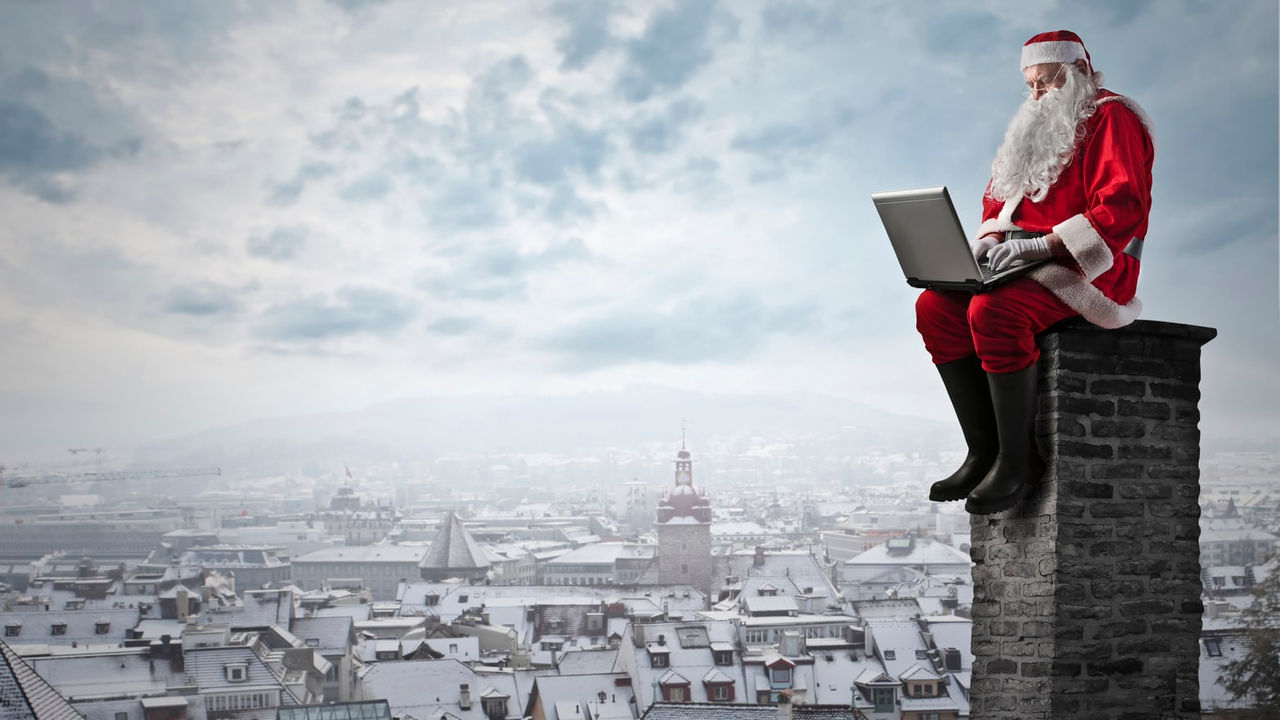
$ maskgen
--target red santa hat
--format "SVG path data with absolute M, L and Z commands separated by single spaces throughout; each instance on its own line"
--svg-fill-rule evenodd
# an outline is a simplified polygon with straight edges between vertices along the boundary
M 1030 38 L 1022 48 L 1020 69 L 1024 70 L 1029 66 L 1045 63 L 1068 63 L 1084 59 L 1091 75 L 1093 71 L 1090 57 L 1080 37 L 1073 32 L 1066 30 L 1059 30 L 1037 34 Z

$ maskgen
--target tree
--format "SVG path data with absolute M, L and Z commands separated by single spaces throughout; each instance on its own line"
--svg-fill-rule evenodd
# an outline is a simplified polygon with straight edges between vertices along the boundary
M 1249 710 L 1240 713 L 1235 717 L 1263 720 L 1280 717 L 1280 566 L 1274 566 L 1268 577 L 1253 587 L 1254 602 L 1240 614 L 1245 630 L 1244 645 L 1247 649 L 1242 657 L 1224 663 L 1222 676 L 1217 681 L 1239 702 L 1251 706 Z

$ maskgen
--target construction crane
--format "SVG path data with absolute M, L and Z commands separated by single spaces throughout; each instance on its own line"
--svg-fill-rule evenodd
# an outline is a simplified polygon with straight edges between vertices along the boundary
M 22 488 L 30 485 L 43 484 L 90 482 L 191 477 L 212 475 L 219 476 L 222 472 L 218 466 L 206 467 L 132 471 L 119 471 L 68 473 L 32 473 L 15 476 L 9 476 L 4 473 L 4 468 L 0 465 L 0 478 L 8 488 Z

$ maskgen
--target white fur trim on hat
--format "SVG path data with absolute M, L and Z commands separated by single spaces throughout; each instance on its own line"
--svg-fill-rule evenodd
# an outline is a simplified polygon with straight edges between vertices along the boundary
M 1138 318 L 1142 310 L 1142 303 L 1136 296 L 1127 304 L 1121 305 L 1106 296 L 1103 292 L 1083 278 L 1079 273 L 1058 263 L 1047 263 L 1029 273 L 1031 277 L 1039 282 L 1067 305 L 1078 312 L 1086 320 L 1102 328 L 1113 329 L 1128 325 Z
M 1073 62 L 1077 60 L 1088 60 L 1083 44 L 1073 41 L 1044 41 L 1024 45 L 1022 49 L 1020 69 L 1024 70 L 1033 65 L 1058 62 L 1062 63 Z
M 1061 237 L 1066 247 L 1085 275 L 1085 279 L 1091 281 L 1112 267 L 1114 263 L 1114 254 L 1112 249 L 1101 237 L 1083 214 L 1077 214 L 1053 227 L 1053 231 Z

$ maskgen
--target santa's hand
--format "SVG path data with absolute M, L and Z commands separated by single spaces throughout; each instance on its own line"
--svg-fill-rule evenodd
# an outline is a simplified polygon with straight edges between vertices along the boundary
M 1009 240 L 990 250 L 988 258 L 992 271 L 998 272 L 1009 268 L 1019 261 L 1027 262 L 1045 259 L 1052 257 L 1047 240 L 1043 237 L 1024 238 Z
M 983 257 L 987 255 L 989 251 L 1000 243 L 998 235 L 986 235 L 971 242 L 970 245 L 975 261 L 980 262 Z

